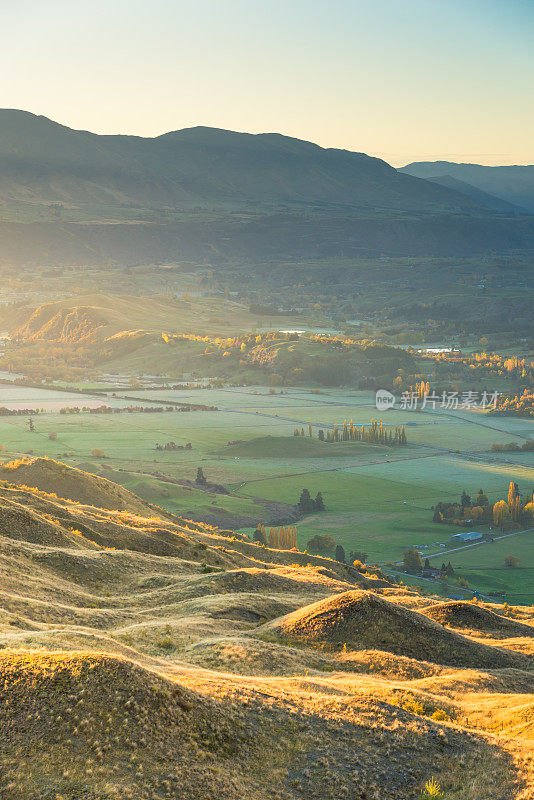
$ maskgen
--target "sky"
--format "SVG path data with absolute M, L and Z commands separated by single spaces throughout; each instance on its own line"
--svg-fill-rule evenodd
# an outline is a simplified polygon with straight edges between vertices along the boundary
M 18 108 L 44 115 L 71 127 L 102 133 L 126 133 L 152 137 L 173 129 L 202 125 L 252 132 L 279 132 L 330 147 L 344 148 L 378 156 L 397 166 L 416 160 L 445 160 L 490 164 L 534 163 L 534 0 L 90 0 L 0 0 L 0 64 L 3 77 L 0 86 L 0 108 Z

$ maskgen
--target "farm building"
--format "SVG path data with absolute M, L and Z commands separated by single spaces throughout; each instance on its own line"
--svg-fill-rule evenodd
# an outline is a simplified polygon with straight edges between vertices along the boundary
M 470 542 L 477 541 L 483 538 L 483 534 L 477 531 L 471 531 L 469 532 L 464 532 L 456 534 L 451 537 L 451 541 L 464 542 Z

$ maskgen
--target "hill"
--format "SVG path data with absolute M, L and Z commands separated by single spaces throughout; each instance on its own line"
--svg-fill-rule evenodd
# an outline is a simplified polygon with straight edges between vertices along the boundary
M 423 613 L 442 624 L 457 628 L 503 635 L 504 636 L 521 636 L 534 637 L 534 626 L 526 625 L 513 619 L 501 615 L 472 603 L 461 601 L 452 601 L 425 608 Z
M 152 516 L 157 510 L 143 501 L 130 491 L 102 477 L 91 474 L 51 459 L 24 457 L 18 460 L 0 464 L 0 480 L 10 484 L 28 486 L 47 493 L 52 493 L 63 499 L 112 511 L 124 511 L 141 516 Z M 168 516 L 162 510 L 157 509 L 161 516 Z
M 245 536 L 172 516 L 145 516 L 58 498 L 66 479 L 94 489 L 93 502 L 102 502 L 115 492 L 84 473 L 62 475 L 60 464 L 55 494 L 0 481 L 0 708 L 2 795 L 7 800 L 45 800 L 53 796 L 67 798 L 165 800 L 181 795 L 196 800 L 275 800 L 369 798 L 386 796 L 392 800 L 415 800 L 433 775 L 450 800 L 528 800 L 534 786 L 529 738 L 532 727 L 532 638 L 494 639 L 488 634 L 483 645 L 472 636 L 455 634 L 422 614 L 444 604 L 391 584 L 369 569 L 364 573 L 327 558 L 258 546 Z M 42 463 L 19 465 L 50 476 L 59 466 Z M 533 621 L 531 609 L 521 609 L 523 621 Z M 490 735 L 499 721 L 499 738 Z
M 157 331 L 161 343 L 161 331 L 203 334 L 216 333 L 227 334 L 250 329 L 257 323 L 258 315 L 251 312 L 247 306 L 235 301 L 218 298 L 177 298 L 95 294 L 73 296 L 41 305 L 31 310 L 26 307 L 26 315 L 18 307 L 16 317 L 7 310 L 2 316 L 16 341 L 27 342 L 49 341 L 90 345 L 108 339 L 110 350 L 128 349 L 134 340 L 137 347 L 141 339 L 145 339 L 148 331 Z M 296 315 L 273 315 L 278 326 L 295 324 Z
M 466 193 L 400 172 L 381 160 L 362 153 L 326 148 L 275 133 L 251 134 L 201 127 L 173 131 L 155 138 L 101 135 L 74 130 L 24 111 L 5 109 L 0 110 L 0 234 L 3 244 L 0 261 L 6 265 L 129 264 L 185 262 L 219 264 L 261 259 L 374 255 L 463 255 L 534 248 L 534 221 L 495 211 Z
M 384 650 L 398 655 L 418 658 L 423 651 L 427 659 L 439 664 L 469 666 L 519 666 L 522 658 L 473 642 L 434 623 L 423 615 L 390 602 L 370 592 L 352 591 L 337 595 L 304 608 L 265 626 L 265 632 L 279 634 L 283 640 L 296 641 L 313 646 L 352 649 L 373 649 Z
M 170 132 L 159 137 L 105 136 L 70 129 L 46 118 L 15 110 L 0 110 L 0 199 L 49 203 L 86 203 L 90 200 L 113 205 L 128 202 L 138 206 L 167 205 L 174 207 L 247 205 L 272 209 L 288 203 L 311 209 L 316 206 L 346 210 L 354 207 L 423 210 L 471 210 L 476 205 L 460 194 L 399 173 L 385 162 L 361 153 L 322 148 L 317 145 L 277 134 L 251 134 L 201 127 Z
M 490 166 L 442 161 L 435 162 L 413 162 L 398 170 L 404 174 L 408 174 L 433 181 L 435 176 L 445 176 L 456 181 L 461 181 L 479 190 L 516 207 L 524 209 L 528 213 L 534 213 L 534 165 Z M 456 184 L 448 182 L 451 188 Z

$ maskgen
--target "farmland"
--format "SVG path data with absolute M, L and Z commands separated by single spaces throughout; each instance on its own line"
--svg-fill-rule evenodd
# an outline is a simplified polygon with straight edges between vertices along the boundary
M 357 426 L 378 416 L 372 392 L 343 390 L 270 389 L 257 386 L 248 388 L 134 391 L 136 401 L 149 405 L 163 400 L 217 406 L 219 410 L 182 413 L 58 414 L 57 406 L 90 405 L 93 397 L 27 389 L 28 405 L 46 408 L 35 420 L 35 432 L 30 431 L 25 417 L 0 417 L 0 437 L 5 461 L 28 452 L 51 457 L 105 476 L 170 511 L 251 533 L 254 521 L 269 520 L 274 508 L 281 515 L 297 502 L 302 488 L 323 494 L 327 511 L 307 515 L 297 523 L 299 548 L 303 549 L 315 534 L 329 534 L 347 550 L 364 550 L 372 561 L 381 563 L 401 561 L 404 550 L 416 544 L 424 555 L 437 553 L 432 563 L 439 563 L 439 553 L 457 528 L 432 523 L 432 507 L 439 501 L 456 501 L 464 488 L 474 495 L 482 486 L 492 503 L 505 496 L 509 482 L 514 479 L 525 493 L 531 490 L 534 483 L 534 453 L 495 454 L 490 452 L 492 442 L 523 441 L 532 434 L 533 423 L 525 419 L 495 417 L 476 411 L 444 411 L 440 409 L 415 412 L 392 409 L 384 414 L 385 425 L 405 424 L 409 445 L 397 447 L 358 442 L 324 443 L 316 438 L 318 430 L 352 418 Z M 532 602 L 532 585 L 525 577 L 532 558 L 531 534 L 524 534 L 505 544 L 497 543 L 454 553 L 450 558 L 473 587 L 485 590 L 502 587 L 519 602 Z M 210 482 L 226 487 L 227 495 L 177 481 L 193 481 L 199 465 Z M 488 570 L 501 569 L 507 551 L 519 554 L 519 570 L 500 571 L 494 581 Z M 18 387 L 0 387 L 0 404 L 17 406 Z M 179 447 L 190 441 L 191 450 L 156 450 L 156 445 L 173 441 Z M 117 406 L 127 404 L 127 392 L 109 401 Z M 294 437 L 294 430 L 305 427 L 306 437 Z M 95 458 L 91 451 L 100 449 L 106 457 Z M 311 423 L 313 439 L 307 435 Z

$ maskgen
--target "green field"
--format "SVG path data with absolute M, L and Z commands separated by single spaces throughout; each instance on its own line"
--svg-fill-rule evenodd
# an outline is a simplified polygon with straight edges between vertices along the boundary
M 165 399 L 218 406 L 220 411 L 63 415 L 50 411 L 35 418 L 36 432 L 29 431 L 26 417 L 0 417 L 0 439 L 6 460 L 30 450 L 108 476 L 153 503 L 187 516 L 219 515 L 222 525 L 231 514 L 265 521 L 266 511 L 259 499 L 295 505 L 303 488 L 323 494 L 327 511 L 306 516 L 298 525 L 298 544 L 302 549 L 316 533 L 328 533 L 347 550 L 364 550 L 374 562 L 400 561 L 406 547 L 419 546 L 424 554 L 439 553 L 457 527 L 433 524 L 431 507 L 439 501 L 457 500 L 464 488 L 473 495 L 482 487 L 492 502 L 506 496 L 509 480 L 515 480 L 523 492 L 531 491 L 534 484 L 534 453 L 491 454 L 491 442 L 520 441 L 534 434 L 534 422 L 465 411 L 446 414 L 438 410 L 420 413 L 392 409 L 383 416 L 386 425 L 405 424 L 410 444 L 404 447 L 382 446 L 356 442 L 331 444 L 292 435 L 296 427 L 314 431 L 350 418 L 363 425 L 378 416 L 372 392 L 338 390 L 312 391 L 289 389 L 275 395 L 260 387 L 221 390 L 148 391 L 131 393 L 150 401 Z M 528 574 L 530 540 L 515 536 L 508 548 L 523 549 L 519 569 L 502 571 L 507 540 L 453 555 L 471 585 L 486 590 L 503 580 L 508 594 L 533 602 L 534 588 Z M 232 494 L 217 494 L 177 484 L 172 480 L 193 479 L 200 465 L 209 481 L 225 485 Z M 160 451 L 155 446 L 171 441 L 181 444 L 192 442 L 192 450 Z M 46 407 L 49 399 L 40 390 L 30 390 L 30 398 Z M 71 405 L 63 395 L 50 392 L 57 404 Z M 105 452 L 105 459 L 95 459 L 90 452 L 97 447 Z M 55 441 L 49 439 L 50 432 L 58 435 Z M 75 398 L 85 404 L 84 396 Z

